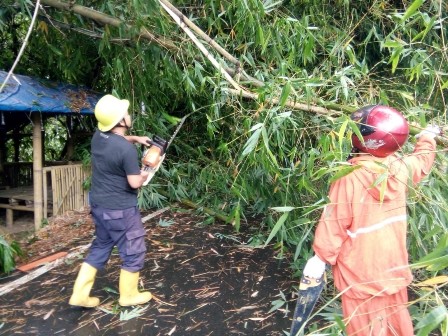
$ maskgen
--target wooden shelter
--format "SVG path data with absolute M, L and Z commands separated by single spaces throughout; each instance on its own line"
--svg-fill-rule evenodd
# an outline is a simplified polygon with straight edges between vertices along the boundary
M 51 82 L 46 80 L 20 75 L 13 75 L 8 78 L 6 71 L 0 71 L 0 85 L 9 80 L 0 93 L 0 172 L 2 176 L 0 183 L 0 208 L 6 208 L 6 225 L 12 225 L 14 210 L 34 212 L 34 225 L 36 231 L 42 226 L 43 220 L 49 212 L 55 214 L 80 207 L 87 203 L 87 192 L 81 187 L 88 173 L 80 164 L 76 164 L 70 161 L 76 139 L 76 134 L 68 134 L 65 146 L 65 160 L 56 162 L 46 162 L 44 158 L 44 141 L 45 137 L 44 124 L 55 118 L 65 118 L 67 129 L 75 129 L 74 124 L 88 126 L 93 124 L 93 109 L 101 95 L 89 89 L 68 84 Z M 19 146 L 23 139 L 32 135 L 32 145 L 33 157 L 32 162 L 20 162 Z M 32 134 L 24 133 L 25 126 L 32 125 Z M 92 131 L 93 127 L 84 127 L 84 136 Z

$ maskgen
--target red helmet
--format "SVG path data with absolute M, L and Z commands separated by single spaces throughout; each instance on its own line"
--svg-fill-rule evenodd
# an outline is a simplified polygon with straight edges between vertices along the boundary
M 369 153 L 377 157 L 385 157 L 393 153 L 401 147 L 407 140 L 409 133 L 409 127 L 408 123 L 402 114 L 395 109 L 388 106 L 378 105 L 371 105 L 362 108 L 351 114 L 351 119 L 358 123 L 359 128 L 364 140 L 363 144 L 355 133 L 352 137 L 353 146 L 363 152 Z

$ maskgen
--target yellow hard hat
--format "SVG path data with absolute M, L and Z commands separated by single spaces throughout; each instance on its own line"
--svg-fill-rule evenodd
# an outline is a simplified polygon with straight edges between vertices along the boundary
M 129 107 L 129 101 L 125 99 L 121 100 L 109 94 L 107 94 L 100 99 L 96 104 L 94 113 L 96 118 L 98 122 L 98 129 L 104 132 L 111 130 L 115 126 L 123 119 L 127 112 Z

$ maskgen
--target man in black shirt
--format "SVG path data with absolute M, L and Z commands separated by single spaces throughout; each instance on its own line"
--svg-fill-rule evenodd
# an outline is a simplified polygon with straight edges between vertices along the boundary
M 98 269 L 103 268 L 109 258 L 114 246 L 117 246 L 122 263 L 119 284 L 120 297 L 118 302 L 122 306 L 129 306 L 147 303 L 152 297 L 151 292 L 138 292 L 138 286 L 139 272 L 143 267 L 146 250 L 145 241 L 146 232 L 142 224 L 140 212 L 137 206 L 137 196 L 138 188 L 142 186 L 148 176 L 148 172 L 140 169 L 137 151 L 133 143 L 148 144 L 149 137 L 126 136 L 126 131 L 131 127 L 131 118 L 128 112 L 129 100 L 120 100 L 111 95 L 105 95 L 98 102 L 95 108 L 95 116 L 98 122 L 98 129 L 93 136 L 91 144 L 92 158 L 92 183 L 90 195 L 91 212 L 95 223 L 95 238 L 88 254 L 79 271 L 69 303 L 74 306 L 91 307 L 98 306 L 100 302 L 99 298 L 89 296 Z

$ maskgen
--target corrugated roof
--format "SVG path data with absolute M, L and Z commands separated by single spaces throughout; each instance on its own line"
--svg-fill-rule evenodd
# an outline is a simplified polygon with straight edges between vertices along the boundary
M 93 114 L 95 104 L 100 99 L 102 95 L 87 88 L 64 83 L 57 83 L 42 79 L 21 75 L 14 75 L 9 78 L 8 82 L 0 94 L 0 111 L 15 112 L 33 112 L 63 114 L 70 113 Z M 0 70 L 0 88 L 8 73 Z

